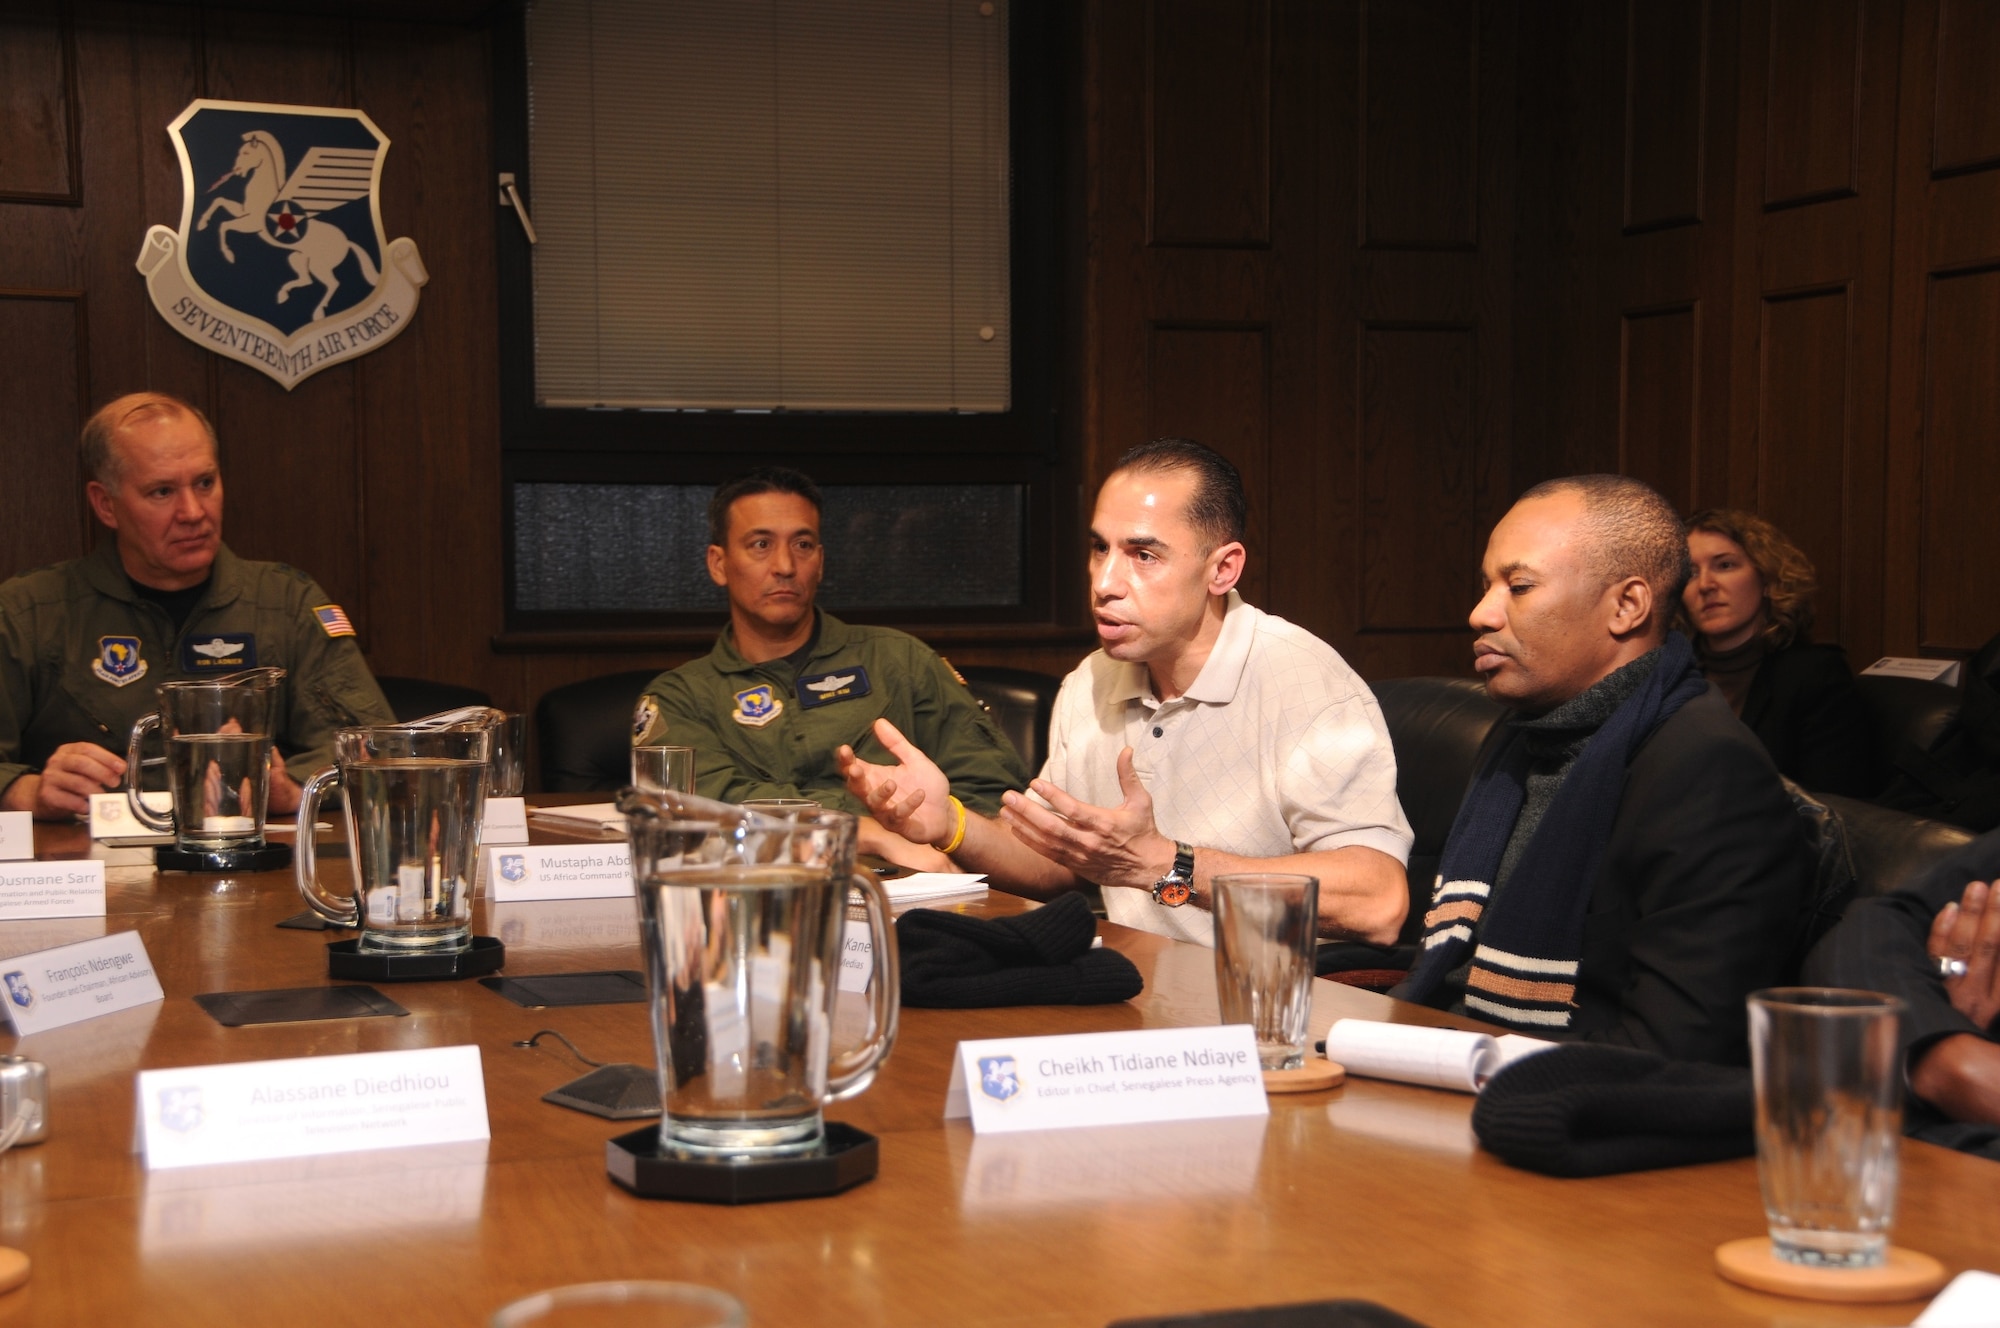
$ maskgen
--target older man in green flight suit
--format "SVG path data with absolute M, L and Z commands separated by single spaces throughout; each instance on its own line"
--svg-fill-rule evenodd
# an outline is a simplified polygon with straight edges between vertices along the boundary
M 81 444 L 91 510 L 114 537 L 83 558 L 29 572 L 0 584 L 0 807 L 54 820 L 87 812 L 90 794 L 120 787 L 128 735 L 136 718 L 153 708 L 157 685 L 268 665 L 285 668 L 275 741 L 284 764 L 273 763 L 268 806 L 274 814 L 297 810 L 300 780 L 330 761 L 333 732 L 342 725 L 393 722 L 393 716 L 354 640 L 354 627 L 310 576 L 282 564 L 240 559 L 221 542 L 223 490 L 213 429 L 198 409 L 169 395 L 146 392 L 119 397 L 98 411 L 84 427 Z
M 642 694 L 633 720 L 634 745 L 671 744 L 695 748 L 698 793 L 729 801 L 761 797 L 803 797 L 862 816 L 860 847 L 910 865 L 949 870 L 943 856 L 881 829 L 845 785 L 834 758 L 842 744 L 870 750 L 875 720 L 886 717 L 901 730 L 906 722 L 922 731 L 964 805 L 993 815 L 1004 792 L 1023 788 L 1029 776 L 1018 754 L 946 661 L 908 634 L 884 628 L 848 625 L 813 605 L 825 565 L 820 535 L 821 499 L 814 481 L 796 471 L 767 467 L 719 489 L 710 505 L 709 575 L 728 595 L 731 619 L 711 653 L 656 678 Z

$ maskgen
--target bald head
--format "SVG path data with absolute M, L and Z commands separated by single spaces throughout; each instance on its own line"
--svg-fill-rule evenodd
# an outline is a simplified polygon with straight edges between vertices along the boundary
M 85 422 L 80 439 L 81 462 L 86 479 L 94 481 L 110 492 L 116 492 L 124 475 L 126 459 L 121 448 L 116 444 L 121 431 L 156 419 L 181 418 L 193 420 L 207 437 L 212 453 L 217 445 L 214 429 L 204 414 L 191 404 L 169 394 L 157 392 L 138 392 L 124 395 L 104 405 Z
M 1592 474 L 1548 480 L 1523 493 L 1520 503 L 1567 493 L 1581 503 L 1582 513 L 1576 528 L 1587 564 L 1605 585 L 1633 576 L 1646 580 L 1658 604 L 1676 604 L 1691 573 L 1681 519 L 1671 504 L 1657 490 L 1637 479 L 1621 475 Z M 1660 616 L 1659 635 L 1664 635 L 1667 615 Z

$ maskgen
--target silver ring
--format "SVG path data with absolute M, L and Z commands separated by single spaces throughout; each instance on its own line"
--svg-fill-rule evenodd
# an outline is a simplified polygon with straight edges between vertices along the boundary
M 1967 961 L 1947 956 L 1937 956 L 1935 962 L 1937 971 L 1940 977 L 1947 981 L 1964 977 L 1968 971 Z

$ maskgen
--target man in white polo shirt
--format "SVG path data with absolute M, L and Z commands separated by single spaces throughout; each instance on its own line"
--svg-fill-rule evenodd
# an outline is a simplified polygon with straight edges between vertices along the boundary
M 1100 491 L 1090 534 L 1091 600 L 1102 647 L 1068 675 L 1055 706 L 1048 761 L 1027 795 L 1007 793 L 997 821 L 964 810 L 939 768 L 884 720 L 875 731 L 897 764 L 883 767 L 840 752 L 843 776 L 884 825 L 914 841 L 933 845 L 1004 889 L 1042 899 L 1093 882 L 1101 886 L 1110 920 L 1184 940 L 1212 944 L 1211 879 L 1234 871 L 1292 872 L 1319 878 L 1321 932 L 1384 943 L 1393 942 L 1408 907 L 1404 868 L 1413 838 L 1396 797 L 1394 754 L 1374 696 L 1331 647 L 1304 630 L 1244 603 L 1234 588 L 1243 571 L 1246 500 L 1236 468 L 1209 448 L 1185 439 L 1161 439 L 1129 451 Z

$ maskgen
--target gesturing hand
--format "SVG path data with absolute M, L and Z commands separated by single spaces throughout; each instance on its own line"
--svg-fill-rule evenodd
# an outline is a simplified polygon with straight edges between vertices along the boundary
M 883 826 L 913 842 L 936 845 L 948 839 L 955 831 L 955 815 L 949 802 L 950 781 L 936 765 L 885 718 L 876 720 L 873 732 L 897 763 L 889 767 L 861 760 L 848 745 L 838 748 L 835 759 L 849 790 L 869 807 L 872 814 Z
M 22 809 L 31 810 L 36 819 L 51 820 L 87 814 L 91 794 L 119 789 L 126 769 L 126 761 L 91 742 L 63 744 L 50 755 L 38 777 L 24 775 L 18 784 L 35 777 L 32 804 Z
M 1152 798 L 1136 775 L 1132 749 L 1127 746 L 1119 755 L 1117 769 L 1123 800 L 1116 808 L 1103 808 L 1081 802 L 1040 778 L 1030 783 L 1030 789 L 1050 804 L 1045 808 L 1023 794 L 1004 794 L 1001 816 L 1018 840 L 1044 857 L 1101 886 L 1122 886 L 1147 889 L 1170 869 L 1175 851 L 1173 842 L 1158 832 L 1154 822 Z
M 1987 883 L 1975 881 L 1967 885 L 1959 902 L 1947 905 L 1934 919 L 1926 948 L 1933 959 L 1948 958 L 1966 963 L 1965 976 L 1945 979 L 1945 987 L 1954 1008 L 1983 1029 L 1990 1028 L 2000 1009 L 2000 892 Z

